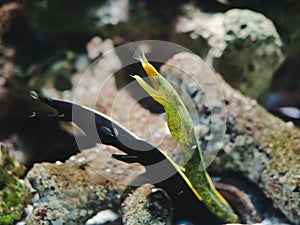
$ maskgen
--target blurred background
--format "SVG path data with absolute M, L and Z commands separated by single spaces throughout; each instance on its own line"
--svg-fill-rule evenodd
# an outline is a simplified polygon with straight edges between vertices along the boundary
M 295 0 L 272 1 L 268 0 L 201 0 L 197 1 L 113 0 L 66 1 L 56 0 L 27 0 L 22 1 L 1 1 L 0 8 L 0 139 L 15 149 L 20 161 L 29 166 L 38 161 L 53 161 L 66 159 L 78 150 L 72 136 L 55 123 L 27 119 L 33 107 L 28 99 L 28 89 L 53 97 L 63 97 L 65 91 L 73 89 L 72 76 L 77 73 L 81 73 L 99 56 L 111 48 L 133 41 L 151 39 L 170 41 L 188 48 L 203 58 L 214 70 L 218 72 L 233 86 L 239 89 L 245 94 L 255 99 L 273 113 L 288 121 L 292 121 L 299 126 L 300 88 L 299 62 L 300 48 L 300 2 Z M 127 82 L 125 78 L 117 80 L 119 88 Z M 126 67 L 126 75 L 132 69 Z M 65 148 L 70 145 L 74 148 Z M 63 149 L 68 149 L 67 154 Z
M 115 83 L 106 88 L 116 87 L 120 89 L 131 81 L 128 75 L 134 73 L 143 74 L 141 67 L 138 63 L 127 66 L 122 60 L 125 56 L 115 51 L 113 57 L 104 56 L 106 52 L 129 42 L 152 39 L 171 42 L 183 46 L 201 57 L 215 72 L 220 74 L 229 84 L 247 96 L 254 99 L 270 112 L 286 121 L 292 121 L 296 126 L 300 127 L 300 66 L 299 62 L 300 50 L 300 0 L 181 0 L 87 0 L 26 0 L 12 1 L 0 0 L 0 142 L 1 146 L 0 157 L 0 225 L 5 219 L 2 210 L 6 207 L 8 211 L 20 211 L 5 224 L 12 224 L 14 220 L 24 216 L 23 210 L 31 201 L 31 195 L 20 188 L 19 177 L 23 178 L 36 162 L 49 162 L 64 161 L 79 152 L 71 127 L 60 123 L 32 117 L 33 110 L 44 112 L 45 108 L 30 98 L 28 91 L 33 90 L 42 95 L 71 101 L 79 78 L 94 61 L 103 56 L 102 67 L 97 67 L 99 74 L 115 74 Z M 299 191 L 299 182 L 285 176 L 286 171 L 278 170 L 266 185 L 267 192 L 294 194 L 294 198 L 276 195 L 275 199 L 287 208 L 292 206 L 297 207 L 297 195 Z M 266 209 L 272 208 L 272 204 L 261 192 L 258 187 L 239 175 L 230 174 L 220 176 L 226 181 L 235 180 L 237 184 L 255 190 L 247 195 L 267 217 Z M 293 162 L 300 146 L 289 147 L 297 144 L 298 135 L 293 143 L 283 143 L 286 139 L 275 140 L 282 143 L 290 158 L 280 153 L 283 159 Z M 139 102 L 153 113 L 162 113 L 163 109 L 150 98 Z M 20 209 L 11 207 L 8 203 L 9 198 L 21 205 Z M 265 151 L 267 160 L 271 160 L 267 151 L 258 147 L 255 157 L 262 158 L 258 152 Z M 87 87 L 91 89 L 99 82 L 95 77 Z M 113 102 L 108 90 L 103 97 L 108 102 Z M 240 139 L 237 144 L 248 146 L 246 139 Z M 45 217 L 46 211 L 40 210 L 35 216 Z M 265 202 L 257 204 L 253 196 Z M 80 172 L 85 171 L 85 165 L 80 165 Z M 291 207 L 292 215 L 300 214 Z M 162 65 L 158 62 L 152 62 L 158 68 Z M 98 164 L 110 159 L 103 157 Z M 149 122 L 147 117 L 140 125 Z M 75 194 L 78 191 L 75 177 Z M 187 220 L 179 224 L 191 224 Z M 9 156 L 8 150 L 17 160 Z M 136 121 L 142 117 L 135 115 Z M 293 127 L 287 123 L 285 128 Z M 234 133 L 227 127 L 229 134 Z M 149 49 L 149 56 L 154 53 Z M 289 170 L 296 177 L 294 170 Z M 148 110 L 146 116 L 151 117 Z M 115 198 L 120 197 L 114 192 Z M 291 182 L 295 186 L 288 186 Z M 56 193 L 55 186 L 52 193 Z M 41 177 L 45 176 L 42 170 Z

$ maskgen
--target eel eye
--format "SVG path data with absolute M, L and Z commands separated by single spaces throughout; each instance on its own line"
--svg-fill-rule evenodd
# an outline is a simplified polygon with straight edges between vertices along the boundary
M 116 137 L 118 136 L 118 132 L 117 129 L 114 128 L 114 131 L 113 131 L 109 128 L 105 126 L 101 126 L 100 129 L 103 134 L 107 136 Z
M 114 136 L 116 136 L 116 138 L 119 134 L 117 129 L 115 128 L 113 128 L 114 132 Z

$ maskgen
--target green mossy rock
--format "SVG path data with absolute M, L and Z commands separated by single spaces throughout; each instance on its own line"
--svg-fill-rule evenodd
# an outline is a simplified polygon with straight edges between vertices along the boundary
M 18 219 L 20 218 L 25 207 L 29 202 L 31 198 L 31 195 L 29 190 L 26 186 L 24 182 L 20 177 L 25 173 L 25 167 L 19 163 L 9 154 L 9 150 L 2 145 L 1 144 L 0 151 L 0 168 L 1 166 L 0 175 L 0 225 L 6 225 L 13 224 L 14 220 Z

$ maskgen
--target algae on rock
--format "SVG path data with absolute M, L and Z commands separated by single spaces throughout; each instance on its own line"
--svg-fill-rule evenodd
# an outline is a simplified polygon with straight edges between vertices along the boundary
M 0 225 L 6 225 L 13 224 L 14 220 L 19 219 L 21 216 L 24 209 L 31 199 L 31 195 L 29 190 L 26 186 L 24 182 L 20 177 L 25 173 L 25 167 L 19 163 L 9 154 L 9 150 L 2 144 L 0 147 L 0 168 L 1 166 L 0 175 Z

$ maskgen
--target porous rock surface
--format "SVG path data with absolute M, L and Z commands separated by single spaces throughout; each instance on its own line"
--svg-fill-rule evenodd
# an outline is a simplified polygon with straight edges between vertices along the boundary
M 229 10 L 224 13 L 218 13 L 212 14 L 204 13 L 194 7 L 187 5 L 185 13 L 178 21 L 176 27 L 177 33 L 185 33 L 190 36 L 191 41 L 204 38 L 207 42 L 209 49 L 206 59 L 225 79 L 229 83 L 240 90 L 245 94 L 256 99 L 266 91 L 269 86 L 274 73 L 281 64 L 284 58 L 282 50 L 282 42 L 271 20 L 259 13 L 249 10 L 235 9 Z M 197 48 L 206 48 L 205 43 Z
M 150 184 L 145 184 L 136 189 L 133 193 L 126 198 L 122 205 L 123 217 L 123 221 L 124 225 L 154 224 L 159 225 L 171 225 L 172 211 L 172 207 L 170 199 L 164 191 Z
M 26 178 L 34 190 L 36 190 L 38 199 L 34 204 L 33 211 L 26 224 L 84 224 L 90 218 L 100 211 L 108 208 L 115 210 L 118 208 L 120 199 L 119 189 L 106 179 L 97 173 L 98 168 L 93 165 L 106 166 L 106 161 L 102 159 L 100 164 L 96 157 L 93 162 L 87 163 L 88 158 L 84 157 L 88 154 L 90 157 L 95 155 L 96 149 L 91 149 L 84 153 L 73 156 L 65 163 L 58 162 L 54 164 L 50 163 L 45 163 L 35 164 L 33 168 L 29 171 Z

